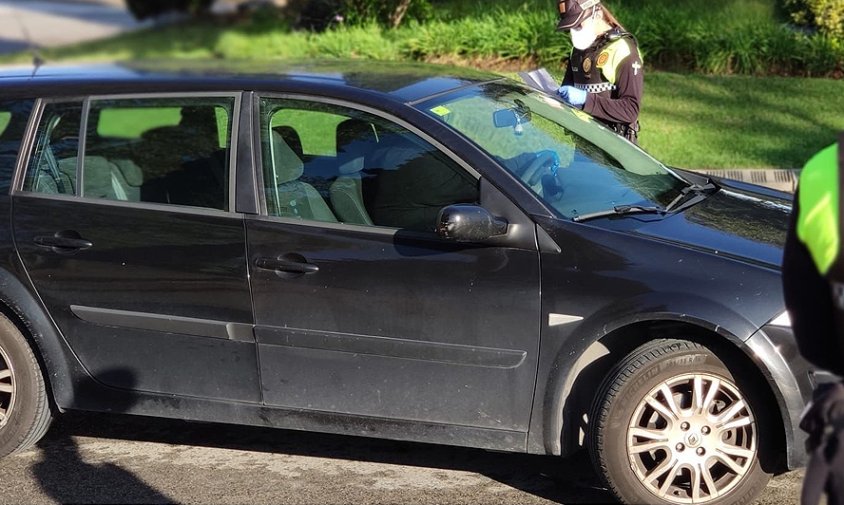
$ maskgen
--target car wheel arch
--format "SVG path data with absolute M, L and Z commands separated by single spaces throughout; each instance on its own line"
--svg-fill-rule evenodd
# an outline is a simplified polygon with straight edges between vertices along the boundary
M 681 338 L 714 347 L 715 353 L 731 362 L 737 367 L 752 366 L 754 370 L 751 379 L 770 396 L 764 401 L 773 403 L 780 413 L 776 436 L 778 443 L 787 448 L 790 456 L 794 438 L 789 436 L 788 410 L 766 364 L 754 356 L 742 338 L 714 324 L 691 320 L 686 314 L 639 314 L 634 317 L 603 328 L 603 332 L 595 334 L 595 338 L 583 341 L 582 351 L 575 354 L 577 358 L 568 365 L 562 363 L 572 350 L 560 354 L 558 358 L 559 365 L 553 368 L 561 372 L 555 378 L 551 378 L 546 394 L 543 427 L 545 452 L 549 454 L 568 455 L 580 449 L 585 442 L 585 431 L 588 427 L 588 420 L 583 417 L 591 410 L 595 390 L 613 366 L 633 350 L 649 341 L 661 338 Z
M 17 326 L 21 333 L 30 345 L 38 363 L 46 386 L 49 400 L 59 413 L 64 411 L 63 405 L 69 405 L 73 397 L 72 384 L 81 367 L 58 332 L 48 315 L 34 294 L 15 275 L 4 268 L 0 268 L 0 312 Z

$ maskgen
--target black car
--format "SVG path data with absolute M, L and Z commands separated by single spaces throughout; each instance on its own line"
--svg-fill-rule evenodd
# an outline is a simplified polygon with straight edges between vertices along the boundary
M 585 115 L 540 92 L 495 75 L 442 67 L 376 63 L 186 63 L 163 62 L 8 70 L 0 75 L 0 238 L 0 456 L 31 447 L 45 432 L 53 415 L 68 410 L 86 410 L 327 432 L 563 456 L 586 447 L 609 488 L 627 503 L 749 503 L 773 474 L 800 465 L 805 457 L 796 423 L 815 383 L 832 378 L 812 369 L 797 355 L 782 297 L 779 266 L 790 205 L 789 195 L 666 167 Z

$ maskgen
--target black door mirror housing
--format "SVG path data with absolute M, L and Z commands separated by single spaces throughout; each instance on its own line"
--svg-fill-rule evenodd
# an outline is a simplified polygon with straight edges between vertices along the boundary
M 437 224 L 437 232 L 440 237 L 458 242 L 481 242 L 493 237 L 507 235 L 509 225 L 506 220 L 494 216 L 487 210 L 480 206 L 464 204 L 457 204 L 444 207 L 439 214 Z

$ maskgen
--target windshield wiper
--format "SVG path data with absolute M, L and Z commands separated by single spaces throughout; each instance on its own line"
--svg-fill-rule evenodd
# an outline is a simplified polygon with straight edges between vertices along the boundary
M 635 214 L 657 214 L 662 215 L 666 213 L 666 209 L 654 206 L 632 205 L 620 205 L 612 207 L 612 209 L 576 216 L 571 219 L 575 222 L 582 222 L 603 217 L 612 216 L 617 216 Z
M 572 220 L 576 222 L 581 222 L 594 219 L 611 216 L 620 216 L 634 214 L 655 214 L 662 215 L 678 213 L 699 203 L 707 198 L 711 194 L 717 191 L 720 188 L 709 180 L 705 185 L 693 184 L 683 189 L 680 194 L 665 208 L 655 206 L 635 205 L 619 205 L 607 210 L 576 216 Z M 686 198 L 690 195 L 694 195 L 690 198 Z
M 675 213 L 680 212 L 697 204 L 706 199 L 713 192 L 718 190 L 718 187 L 710 181 L 703 185 L 693 184 L 683 189 L 679 195 L 665 208 L 665 212 Z M 694 195 L 689 199 L 686 198 L 690 195 Z

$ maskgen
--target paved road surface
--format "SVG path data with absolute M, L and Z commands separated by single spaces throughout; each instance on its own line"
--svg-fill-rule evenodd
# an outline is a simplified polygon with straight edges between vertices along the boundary
M 584 457 L 561 460 L 554 458 L 497 453 L 475 450 L 276 430 L 189 423 L 129 417 L 75 414 L 61 418 L 38 449 L 0 461 L 1 503 L 162 503 L 167 502 L 233 504 L 253 503 L 318 504 L 500 504 L 607 503 L 611 497 L 600 488 Z M 765 505 L 790 505 L 797 502 L 800 471 L 775 478 L 759 502 Z
M 24 50 L 29 47 L 28 36 L 36 47 L 50 47 L 112 36 L 121 32 L 142 26 L 119 3 L 112 0 L 88 1 L 0 0 L 0 54 Z

